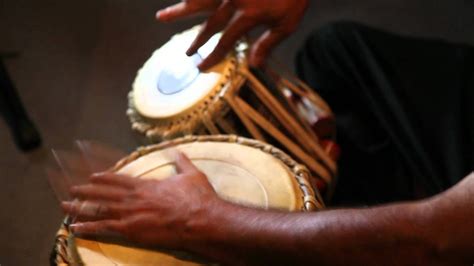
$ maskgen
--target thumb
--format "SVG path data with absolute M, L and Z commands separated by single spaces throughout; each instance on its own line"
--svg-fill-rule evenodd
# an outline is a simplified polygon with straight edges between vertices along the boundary
M 185 154 L 181 152 L 177 152 L 175 162 L 176 169 L 178 174 L 189 172 L 199 171 L 197 168 Z

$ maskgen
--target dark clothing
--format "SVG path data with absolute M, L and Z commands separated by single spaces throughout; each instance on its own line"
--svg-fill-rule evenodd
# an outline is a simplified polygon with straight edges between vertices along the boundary
M 298 55 L 297 70 L 301 78 L 314 88 L 329 103 L 337 117 L 338 142 L 341 146 L 338 182 L 332 204 L 372 204 L 420 198 L 438 193 L 452 186 L 474 169 L 474 48 L 466 45 L 448 43 L 440 40 L 432 40 L 404 37 L 374 29 L 354 23 L 343 22 L 329 25 L 312 35 Z

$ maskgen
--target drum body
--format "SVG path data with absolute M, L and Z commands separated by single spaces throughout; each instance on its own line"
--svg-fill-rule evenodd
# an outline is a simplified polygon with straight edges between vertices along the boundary
M 131 121 L 133 129 L 143 134 L 153 143 L 186 135 L 233 134 L 270 143 L 290 154 L 297 160 L 308 167 L 319 181 L 319 188 L 326 187 L 336 177 L 337 167 L 336 163 L 335 126 L 333 116 L 329 107 L 317 94 L 303 83 L 289 74 L 269 68 L 265 69 L 249 69 L 247 62 L 247 44 L 242 42 L 220 63 L 202 74 L 195 65 L 212 51 L 219 39 L 217 34 L 192 57 L 186 57 L 185 51 L 199 31 L 197 27 L 186 32 L 176 35 L 166 44 L 155 52 L 138 73 L 129 97 L 129 108 L 127 113 Z
M 166 178 L 175 173 L 173 161 L 174 149 L 185 153 L 200 170 L 204 172 L 220 197 L 235 203 L 265 209 L 269 208 L 290 211 L 312 211 L 324 207 L 320 195 L 312 189 L 309 180 L 310 172 L 303 166 L 298 164 L 282 151 L 259 141 L 233 136 L 190 136 L 139 149 L 129 156 L 117 163 L 112 171 L 138 178 L 152 178 L 161 179 Z M 197 259 L 181 253 L 148 249 L 121 242 L 108 242 L 104 240 L 75 238 L 68 230 L 67 224 L 64 224 L 58 234 L 56 242 L 55 254 L 55 263 L 59 265 L 63 264 L 108 265 L 197 265 L 202 263 Z

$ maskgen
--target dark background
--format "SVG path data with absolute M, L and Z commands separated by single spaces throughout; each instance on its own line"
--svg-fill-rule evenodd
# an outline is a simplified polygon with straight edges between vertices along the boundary
M 154 22 L 154 11 L 176 1 L 142 0 L 86 0 L 76 1 L 54 0 L 0 0 L 0 51 L 21 51 L 21 57 L 7 61 L 8 68 L 29 113 L 40 129 L 44 139 L 44 148 L 29 154 L 22 154 L 13 146 L 7 126 L 0 120 L 0 201 L 2 205 L 0 216 L 0 265 L 46 265 L 56 231 L 62 216 L 47 182 L 43 168 L 51 147 L 70 148 L 74 139 L 92 139 L 104 141 L 130 152 L 139 143 L 131 131 L 125 112 L 127 103 L 126 96 L 137 70 L 156 48 L 162 44 L 173 34 L 196 24 L 197 20 L 165 25 Z M 474 2 L 466 0 L 321 0 L 314 1 L 298 33 L 284 43 L 275 53 L 285 63 L 291 66 L 296 51 L 309 32 L 328 22 L 340 19 L 354 20 L 402 34 L 444 39 L 450 41 L 474 44 Z

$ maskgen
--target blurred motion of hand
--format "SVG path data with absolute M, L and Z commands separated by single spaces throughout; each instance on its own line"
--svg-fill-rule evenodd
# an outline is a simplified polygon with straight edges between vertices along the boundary
M 121 159 L 125 157 L 126 153 L 118 149 L 105 144 L 94 141 L 89 141 L 79 140 L 75 142 L 74 150 L 64 150 L 52 149 L 53 160 L 46 170 L 50 186 L 54 192 L 56 197 L 60 202 L 66 200 L 70 199 L 69 190 L 71 186 L 83 184 L 88 182 L 88 178 L 91 174 L 105 171 L 111 168 Z
M 198 14 L 210 12 L 210 14 L 204 23 L 198 35 L 186 53 L 191 56 L 216 33 L 223 31 L 223 35 L 215 49 L 199 66 L 200 70 L 205 70 L 220 62 L 233 47 L 235 43 L 247 33 L 258 26 L 264 26 L 266 30 L 253 45 L 250 52 L 249 64 L 254 67 L 261 66 L 273 48 L 288 36 L 295 31 L 303 17 L 308 5 L 308 0 L 261 0 L 257 1 L 253 0 L 185 0 L 180 3 L 166 8 L 157 12 L 156 17 L 159 21 L 166 22 L 173 21 L 180 18 L 184 18 Z

